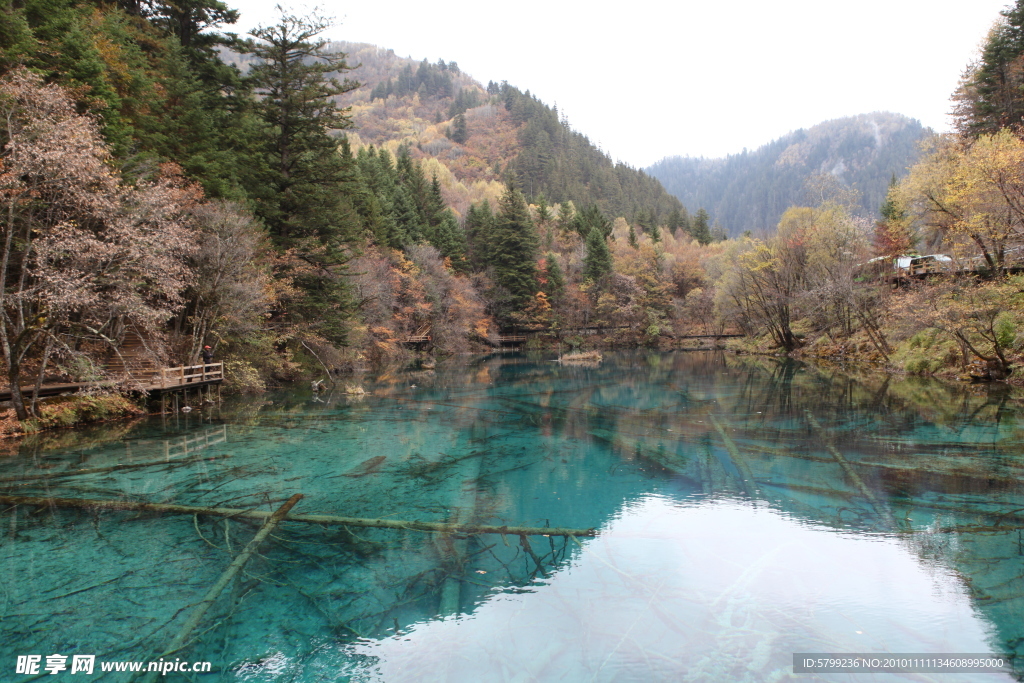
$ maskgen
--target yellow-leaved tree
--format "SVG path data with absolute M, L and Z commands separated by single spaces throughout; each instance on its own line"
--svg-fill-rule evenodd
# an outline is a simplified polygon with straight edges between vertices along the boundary
M 1005 129 L 991 135 L 983 135 L 972 141 L 943 136 L 935 139 L 933 151 L 913 167 L 908 177 L 900 184 L 896 197 L 902 209 L 922 223 L 933 248 L 948 248 L 969 270 L 986 269 L 994 273 L 1004 272 L 1009 261 L 1017 259 L 1016 251 L 1024 242 L 1024 142 Z

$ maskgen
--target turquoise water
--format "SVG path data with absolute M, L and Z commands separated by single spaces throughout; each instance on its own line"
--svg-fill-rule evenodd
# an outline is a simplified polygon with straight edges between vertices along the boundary
M 300 389 L 174 415 L 29 441 L 0 461 L 0 486 L 7 495 L 153 502 L 274 510 L 295 492 L 305 495 L 293 512 L 409 520 L 598 529 L 594 538 L 530 537 L 444 534 L 284 522 L 215 601 L 182 650 L 167 658 L 212 662 L 210 674 L 168 674 L 166 681 L 553 681 L 1016 680 L 1012 674 L 792 674 L 793 653 L 1024 653 L 1024 457 L 1021 407 L 1007 391 L 871 376 L 859 380 L 797 364 L 703 352 L 608 354 L 599 366 L 559 366 L 542 357 L 507 355 L 449 361 L 432 370 L 362 378 L 366 396 L 316 395 Z M 0 508 L 0 680 L 29 680 L 15 672 L 18 655 L 95 654 L 98 661 L 152 660 L 161 654 L 260 524 L 217 517 L 5 505 Z M 123 681 L 131 674 L 99 672 L 63 673 L 46 679 Z

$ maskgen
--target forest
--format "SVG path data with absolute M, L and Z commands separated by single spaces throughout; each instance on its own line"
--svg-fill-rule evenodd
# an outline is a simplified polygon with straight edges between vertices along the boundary
M 547 105 L 507 83 L 480 86 L 460 72 L 456 63 L 413 63 L 380 49 L 357 46 L 358 64 L 323 37 L 331 18 L 283 12 L 278 22 L 243 35 L 217 32 L 239 20 L 239 12 L 218 1 L 163 2 L 30 1 L 7 4 L 0 17 L 1 195 L 4 203 L 0 335 L 16 430 L 76 422 L 79 413 L 38 398 L 42 384 L 116 379 L 127 340 L 139 340 L 156 366 L 192 364 L 209 345 L 235 391 L 259 391 L 280 382 L 410 360 L 416 352 L 405 342 L 413 334 L 430 336 L 429 355 L 490 349 L 503 328 L 636 320 L 654 332 L 671 307 L 659 281 L 653 299 L 631 274 L 613 274 L 611 241 L 621 214 L 629 216 L 640 232 L 688 226 L 686 209 L 645 173 L 610 160 Z M 119 395 L 91 410 L 94 417 L 129 409 Z M 426 116 L 431 125 L 403 127 Z
M 72 405 L 38 398 L 43 383 L 113 380 L 130 390 L 133 379 L 113 370 L 127 339 L 140 339 L 155 364 L 195 363 L 203 346 L 211 346 L 233 391 L 259 391 L 276 384 L 497 347 L 502 330 L 530 333 L 533 346 L 680 345 L 687 336 L 743 333 L 739 351 L 864 358 L 907 372 L 966 372 L 991 378 L 1007 378 L 1019 353 L 1016 266 L 1024 182 L 1017 68 L 1024 58 L 1020 6 L 1009 10 L 957 92 L 958 131 L 938 138 L 903 180 L 891 179 L 876 222 L 862 217 L 863 194 L 835 173 L 814 174 L 803 184 L 803 204 L 786 207 L 773 231 L 732 237 L 702 206 L 692 213 L 647 172 L 614 162 L 549 106 L 509 83 L 477 84 L 453 62 L 415 62 L 373 45 L 328 42 L 329 16 L 291 14 L 242 36 L 217 32 L 239 20 L 239 12 L 216 0 L 158 1 L 24 0 L 0 11 L 0 227 L 0 336 L 13 413 L 4 423 L 9 430 L 32 430 L 138 410 L 118 392 Z M 947 252 L 963 277 L 899 280 L 888 275 L 891 259 L 916 252 Z

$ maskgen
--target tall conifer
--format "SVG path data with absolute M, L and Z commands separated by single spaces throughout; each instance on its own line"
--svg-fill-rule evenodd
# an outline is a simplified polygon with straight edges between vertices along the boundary
M 696 214 L 691 232 L 692 237 L 698 241 L 702 245 L 708 245 L 712 240 L 710 225 L 710 218 L 706 210 L 702 208 Z
M 493 252 L 490 261 L 494 269 L 496 282 L 510 293 L 512 308 L 521 309 L 531 302 L 538 289 L 536 261 L 538 241 L 527 204 L 521 192 L 509 184 L 499 202 L 499 210 L 492 233 Z
M 267 183 L 272 191 L 259 210 L 279 244 L 286 245 L 293 239 L 315 236 L 329 243 L 353 238 L 352 226 L 344 225 L 337 209 L 339 196 L 338 185 L 343 181 L 344 169 L 331 131 L 351 127 L 347 110 L 338 108 L 334 98 L 359 86 L 346 78 L 342 83 L 329 74 L 348 70 L 344 54 L 327 52 L 328 41 L 316 37 L 332 25 L 330 21 L 318 16 L 300 17 L 284 13 L 277 25 L 257 28 L 250 34 L 256 39 L 238 43 L 242 52 L 257 58 L 248 76 L 261 96 L 259 110 L 272 132 L 266 141 L 267 152 L 272 161 Z
M 465 234 L 468 244 L 468 257 L 472 270 L 483 271 L 491 261 L 492 253 L 491 235 L 494 225 L 494 216 L 488 201 L 484 200 L 478 205 L 471 205 L 467 213 L 465 223 Z
M 600 229 L 595 227 L 591 229 L 586 241 L 587 252 L 584 263 L 584 277 L 594 281 L 600 280 L 612 271 L 612 257 L 605 238 Z
M 544 256 L 545 268 L 545 285 L 543 290 L 550 300 L 553 302 L 561 299 L 565 289 L 565 277 L 562 269 L 559 264 L 557 255 L 553 252 L 549 252 Z

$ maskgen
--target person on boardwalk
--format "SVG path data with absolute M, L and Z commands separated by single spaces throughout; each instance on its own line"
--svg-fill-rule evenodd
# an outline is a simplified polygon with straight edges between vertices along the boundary
M 208 345 L 203 347 L 202 354 L 203 365 L 208 365 L 212 363 L 213 359 L 213 352 L 210 346 Z

